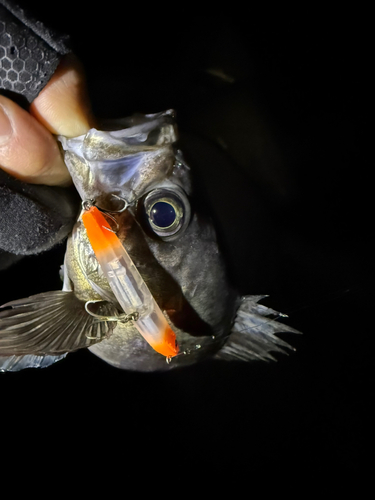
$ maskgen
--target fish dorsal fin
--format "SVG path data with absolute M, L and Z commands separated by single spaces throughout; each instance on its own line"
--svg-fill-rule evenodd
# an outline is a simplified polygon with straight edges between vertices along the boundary
M 219 359 L 244 361 L 257 360 L 262 360 L 267 361 L 276 359 L 269 353 L 276 352 L 286 353 L 285 348 L 295 350 L 289 344 L 276 336 L 275 333 L 285 332 L 300 333 L 300 332 L 274 319 L 271 317 L 286 316 L 257 302 L 266 296 L 260 295 L 255 296 L 243 296 L 229 337 L 222 349 L 214 356 Z
M 52 356 L 88 347 L 102 340 L 110 334 L 116 323 L 107 321 L 99 321 L 85 311 L 85 303 L 77 298 L 73 292 L 53 291 L 10 302 L 0 307 L 0 352 L 0 357 L 29 355 L 33 354 L 39 356 L 48 355 Z M 105 302 L 101 304 L 100 314 L 106 316 L 112 316 L 116 314 L 116 308 L 111 304 Z M 10 309 L 1 310 L 6 307 L 12 307 Z

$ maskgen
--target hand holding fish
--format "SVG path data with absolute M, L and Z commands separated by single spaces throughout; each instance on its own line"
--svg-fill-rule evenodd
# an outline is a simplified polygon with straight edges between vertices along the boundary
M 196 205 L 192 179 L 193 172 L 176 146 L 176 128 L 174 111 L 168 111 L 151 115 L 136 115 L 121 121 L 123 129 L 105 132 L 91 129 L 85 134 L 73 138 L 59 137 L 65 152 L 65 160 L 76 188 L 83 201 L 82 210 L 68 240 L 64 266 L 64 280 L 63 291 L 48 292 L 3 304 L 0 313 L 0 370 L 10 370 L 46 366 L 63 358 L 70 351 L 86 348 L 113 366 L 129 370 L 156 371 L 191 364 L 210 355 L 215 355 L 223 359 L 274 359 L 269 351 L 283 352 L 288 343 L 275 336 L 276 332 L 293 330 L 273 319 L 279 313 L 257 303 L 263 296 L 240 297 L 230 283 L 211 219 Z M 117 227 L 112 228 L 104 216 L 109 216 Z M 98 307 L 94 313 L 91 308 L 93 304 Z
M 57 70 L 46 86 L 32 103 L 28 112 L 6 97 L 0 95 L 0 167 L 11 175 L 25 182 L 36 184 L 66 186 L 71 183 L 70 175 L 64 163 L 59 147 L 53 135 L 60 134 L 69 137 L 74 137 L 85 133 L 94 125 L 94 120 L 91 114 L 85 83 L 84 74 L 79 62 L 72 54 L 68 54 L 60 63 Z
M 32 58 L 13 33 L 19 19 L 24 23 L 24 12 L 13 8 L 9 1 L 0 0 L 0 11 L 8 29 L 1 55 L 8 73 L 0 83 L 4 89 L 19 92 L 31 103 L 28 113 L 5 97 L 0 97 L 0 107 L 3 111 L 4 146 L 0 149 L 0 165 L 8 174 L 28 183 L 67 187 L 71 177 L 83 203 L 73 228 L 67 223 L 61 228 L 51 226 L 50 232 L 57 235 L 43 248 L 20 250 L 26 237 L 12 244 L 16 251 L 6 248 L 11 238 L 0 238 L 0 247 L 10 252 L 27 254 L 48 249 L 69 234 L 63 270 L 64 280 L 63 290 L 47 292 L 6 303 L 0 307 L 0 371 L 47 366 L 65 357 L 67 353 L 85 348 L 115 367 L 132 370 L 155 371 L 191 364 L 210 355 L 225 359 L 273 359 L 271 351 L 282 352 L 287 343 L 274 335 L 278 332 L 293 330 L 274 319 L 279 313 L 257 303 L 264 296 L 250 295 L 242 298 L 228 278 L 225 261 L 216 237 L 214 225 L 204 206 L 204 200 L 198 200 L 193 166 L 189 165 L 179 147 L 174 110 L 151 114 L 138 114 L 119 120 L 107 131 L 97 130 L 88 105 L 82 73 L 76 60 L 69 55 L 58 65 L 58 61 L 67 49 L 36 21 L 32 33 L 21 25 L 19 33 L 33 49 Z M 63 195 L 58 201 L 58 187 L 33 186 L 37 189 L 50 189 L 41 196 L 57 215 L 63 212 Z M 23 76 L 23 61 L 35 58 L 34 74 Z M 53 134 L 58 135 L 64 152 L 63 160 Z M 9 225 L 8 216 L 1 214 L 0 227 Z M 114 229 L 105 217 L 116 223 Z M 48 57 L 39 57 L 44 50 Z

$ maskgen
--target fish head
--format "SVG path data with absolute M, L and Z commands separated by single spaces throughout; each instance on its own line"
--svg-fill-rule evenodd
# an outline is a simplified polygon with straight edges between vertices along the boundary
M 150 347 L 131 323 L 118 322 L 110 337 L 91 347 L 91 351 L 109 363 L 119 368 L 149 371 L 191 364 L 219 350 L 229 333 L 240 299 L 228 282 L 224 259 L 218 243 L 213 222 L 201 196 L 197 196 L 196 183 L 193 170 L 186 161 L 182 151 L 178 149 L 174 112 L 168 111 L 154 115 L 138 115 L 127 120 L 125 129 L 105 132 L 92 129 L 84 136 L 72 139 L 60 138 L 65 154 L 65 160 L 77 189 L 83 201 L 93 203 L 110 213 L 116 233 L 176 335 L 180 353 L 167 364 L 165 358 Z M 66 260 L 67 280 L 74 291 L 82 300 L 115 300 L 110 287 L 96 259 L 80 216 L 68 244 Z

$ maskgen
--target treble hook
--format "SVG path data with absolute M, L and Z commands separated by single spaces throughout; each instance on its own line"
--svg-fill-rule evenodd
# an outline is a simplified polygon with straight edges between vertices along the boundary
M 127 200 L 115 194 L 110 195 L 122 201 L 123 201 L 124 205 L 121 209 L 117 210 L 109 210 L 104 208 L 97 205 L 95 199 L 88 199 L 82 201 L 82 206 L 83 210 L 87 211 L 94 206 L 99 210 L 107 217 L 111 219 L 116 225 L 115 231 L 107 227 L 103 226 L 103 228 L 116 234 L 120 227 L 117 221 L 112 214 L 121 213 L 125 211 L 130 205 Z
M 109 212 L 114 213 L 121 213 L 125 211 L 130 205 L 126 199 L 114 194 L 112 194 L 112 196 L 124 202 L 124 206 L 119 210 L 114 211 L 112 210 Z
M 92 300 L 86 301 L 85 306 L 84 306 L 87 313 L 96 318 L 100 321 L 114 321 L 124 323 L 126 323 L 130 321 L 137 321 L 139 317 L 139 313 L 138 312 L 134 312 L 129 314 L 124 313 L 116 316 L 102 315 L 94 313 L 89 309 L 89 304 L 93 303 L 104 302 L 106 301 L 100 300 Z
M 125 211 L 131 205 L 126 199 L 115 194 L 111 193 L 111 196 L 118 199 L 122 201 L 124 205 L 123 206 L 122 208 L 117 210 L 109 209 L 101 207 L 96 204 L 96 200 L 92 199 L 83 200 L 82 203 L 82 207 L 84 210 L 88 210 L 93 206 L 94 206 L 104 213 L 121 213 Z

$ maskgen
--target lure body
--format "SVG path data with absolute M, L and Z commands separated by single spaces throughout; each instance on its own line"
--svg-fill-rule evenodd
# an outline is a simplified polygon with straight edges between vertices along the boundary
M 178 352 L 176 336 L 167 321 L 133 262 L 118 238 L 112 230 L 104 216 L 96 207 L 92 206 L 89 210 L 82 214 L 82 220 L 86 229 L 89 240 L 104 274 L 105 275 L 114 294 L 125 313 L 130 315 L 136 313 L 138 317 L 134 324 L 138 331 L 153 348 L 154 350 L 167 357 L 174 357 Z

